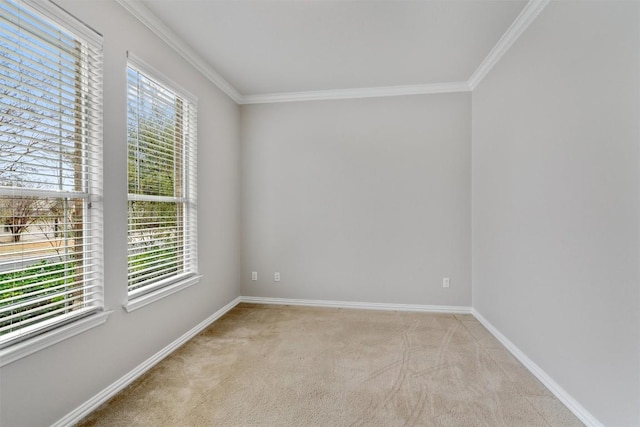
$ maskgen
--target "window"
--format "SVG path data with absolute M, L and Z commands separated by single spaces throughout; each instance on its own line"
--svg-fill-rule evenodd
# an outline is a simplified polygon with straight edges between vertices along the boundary
M 128 289 L 130 301 L 159 289 L 178 284 L 195 276 L 197 272 L 196 196 L 196 102 L 194 98 L 151 69 L 140 60 L 129 54 L 128 80 Z
M 19 4 L 6 0 L 0 1 L 0 349 L 102 310 L 101 169 L 102 142 L 101 83 L 102 54 L 101 37 L 54 6 L 23 0 Z

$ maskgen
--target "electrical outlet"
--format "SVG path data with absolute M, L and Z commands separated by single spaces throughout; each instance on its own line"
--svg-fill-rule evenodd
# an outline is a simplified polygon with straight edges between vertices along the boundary
M 274 275 L 274 281 L 279 282 L 280 280 L 280 272 L 275 272 Z
M 253 281 L 257 281 L 258 279 L 258 273 L 256 272 L 252 272 L 251 279 Z
M 443 288 L 449 288 L 450 283 L 450 279 L 448 278 L 443 278 Z

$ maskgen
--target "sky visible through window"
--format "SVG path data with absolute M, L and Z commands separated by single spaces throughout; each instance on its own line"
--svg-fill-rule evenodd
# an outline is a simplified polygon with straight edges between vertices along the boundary
M 0 160 L 0 185 L 4 186 L 66 191 L 78 190 L 74 164 L 82 161 L 76 149 L 78 129 L 77 125 L 78 45 L 73 37 L 51 26 L 44 25 L 41 20 L 23 10 L 16 18 L 17 6 L 4 2 L 0 7 L 0 122 L 0 149 L 2 153 Z

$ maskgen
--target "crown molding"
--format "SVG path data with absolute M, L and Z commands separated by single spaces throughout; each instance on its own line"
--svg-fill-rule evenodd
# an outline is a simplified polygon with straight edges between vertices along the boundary
M 243 95 L 207 63 L 163 22 L 139 1 L 133 0 L 115 0 L 131 14 L 158 36 L 233 100 L 238 104 L 253 104 L 365 98 L 431 94 L 465 92 L 473 91 L 476 87 L 551 0 L 530 0 L 504 34 L 471 76 L 468 81 L 411 85 L 311 91 L 297 92 L 287 92 L 251 95 Z
M 209 65 L 162 21 L 139 1 L 129 0 L 115 0 L 124 8 L 172 48 L 221 90 L 238 104 L 243 96 L 216 71 Z
M 525 6 L 521 12 L 475 71 L 468 81 L 470 90 L 474 89 L 522 34 L 548 4 L 551 0 L 530 0 Z
M 471 90 L 467 81 L 457 82 L 416 85 L 361 88 L 295 92 L 290 92 L 242 96 L 239 103 L 244 104 L 278 103 L 283 102 L 308 101 L 328 100 L 351 99 L 378 97 L 445 93 L 468 92 Z

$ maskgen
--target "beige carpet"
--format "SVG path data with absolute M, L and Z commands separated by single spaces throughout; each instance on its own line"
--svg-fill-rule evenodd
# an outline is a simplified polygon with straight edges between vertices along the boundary
M 583 425 L 485 329 L 470 315 L 458 315 L 240 304 L 231 311 L 84 420 L 81 426 L 446 426 L 578 426 Z

